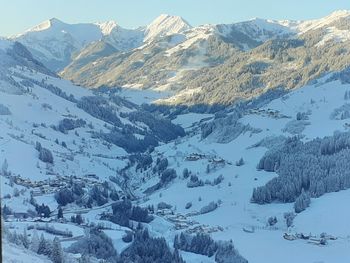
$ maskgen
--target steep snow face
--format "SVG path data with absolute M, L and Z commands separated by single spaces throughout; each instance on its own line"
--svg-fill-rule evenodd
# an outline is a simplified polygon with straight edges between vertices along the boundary
M 155 39 L 163 36 L 175 34 L 183 32 L 191 28 L 191 27 L 188 22 L 187 22 L 182 18 L 178 16 L 173 16 L 165 14 L 162 14 L 154 20 L 151 24 L 146 27 L 145 32 L 145 37 L 144 41 L 147 42 L 151 41 Z
M 114 21 L 105 21 L 107 22 L 96 23 L 100 28 L 103 35 L 109 35 L 113 29 L 117 27 L 118 26 L 116 22 Z

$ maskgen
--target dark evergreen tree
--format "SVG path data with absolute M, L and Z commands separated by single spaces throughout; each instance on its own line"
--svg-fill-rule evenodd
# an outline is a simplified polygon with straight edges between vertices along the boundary
M 57 219 L 63 218 L 63 211 L 61 207 L 59 207 L 58 212 L 57 218 L 59 218 Z

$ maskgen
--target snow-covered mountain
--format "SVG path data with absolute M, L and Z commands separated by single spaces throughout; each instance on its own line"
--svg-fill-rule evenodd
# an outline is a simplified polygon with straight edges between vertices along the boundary
M 191 27 L 188 22 L 187 22 L 182 18 L 178 16 L 173 16 L 165 14 L 163 14 L 158 17 L 150 24 L 145 28 L 145 35 L 144 42 L 147 42 L 155 40 L 155 39 L 169 35 L 178 34 L 183 32 L 191 28 Z
M 121 27 L 114 21 L 100 22 L 93 24 L 86 23 L 84 24 L 67 24 L 55 18 L 45 21 L 21 34 L 11 37 L 11 39 L 19 42 L 26 46 L 33 54 L 35 58 L 39 60 L 52 70 L 58 71 L 67 65 L 71 60 L 73 54 L 79 52 L 88 45 L 96 41 L 103 40 L 112 45 L 118 51 L 126 51 L 140 46 L 144 43 L 150 42 L 157 38 L 168 35 L 178 33 L 190 28 L 190 25 L 180 17 L 165 15 L 161 15 L 146 27 L 135 29 L 125 29 Z
M 52 18 L 28 30 L 22 34 L 12 37 L 11 39 L 18 41 L 27 47 L 33 54 L 35 58 L 40 59 L 40 61 L 53 70 L 56 71 L 68 64 L 73 53 L 78 51 L 86 45 L 101 38 L 102 34 L 101 28 L 97 25 L 91 24 L 79 24 L 73 25 L 67 24 L 55 18 Z
M 347 263 L 350 257 L 349 246 L 350 154 L 350 93 L 349 42 L 345 35 L 349 30 L 348 12 L 340 11 L 320 20 L 310 22 L 255 20 L 229 25 L 207 25 L 192 27 L 181 18 L 162 15 L 151 26 L 130 31 L 121 28 L 114 22 L 80 26 L 92 32 L 97 28 L 96 34 L 79 36 L 69 29 L 81 51 L 72 55 L 73 61 L 62 76 L 76 81 L 79 85 L 58 76 L 39 62 L 26 45 L 9 39 L 0 39 L 0 167 L 3 262 L 132 262 L 193 263 L 328 262 Z M 55 21 L 31 29 L 42 37 L 45 31 L 60 46 L 62 29 L 65 23 Z M 92 83 L 97 89 L 89 89 L 81 84 Z M 117 83 L 123 84 L 121 88 L 112 88 Z
M 119 87 L 174 91 L 174 96 L 158 102 L 166 104 L 229 104 L 235 101 L 259 95 L 267 89 L 274 89 L 280 87 L 292 89 L 302 86 L 320 77 L 328 72 L 341 70 L 345 67 L 350 56 L 347 46 L 350 40 L 349 16 L 347 11 L 339 11 L 319 20 L 307 21 L 280 21 L 257 19 L 231 24 L 207 25 L 189 28 L 178 33 L 161 37 L 127 52 L 112 52 L 99 57 L 100 49 L 89 48 L 81 52 L 85 54 L 82 60 L 78 55 L 59 75 L 81 85 L 93 88 L 106 85 L 110 87 Z
M 231 24 L 224 24 L 201 26 L 193 28 L 187 21 L 180 17 L 163 14 L 158 17 L 147 26 L 134 29 L 125 29 L 121 27 L 114 21 L 110 21 L 91 24 L 67 24 L 55 18 L 45 21 L 21 34 L 10 38 L 20 42 L 26 46 L 33 54 L 35 58 L 54 71 L 62 70 L 66 66 L 72 61 L 72 57 L 79 57 L 79 53 L 87 46 L 96 41 L 104 41 L 114 47 L 117 52 L 123 52 L 142 47 L 146 44 L 155 41 L 162 41 L 162 38 L 173 35 L 176 36 L 176 45 L 181 47 L 184 40 L 188 40 L 192 43 L 199 39 L 203 39 L 203 27 L 210 31 L 211 36 L 220 36 L 228 42 L 233 44 L 243 50 L 249 50 L 271 39 L 292 37 L 296 34 L 302 34 L 319 29 L 328 30 L 320 44 L 330 40 L 345 41 L 349 39 L 349 31 L 346 27 L 346 23 L 349 19 L 349 11 L 344 10 L 335 12 L 328 16 L 320 19 L 307 21 L 278 21 L 258 18 L 248 21 Z M 185 46 L 189 47 L 187 43 Z

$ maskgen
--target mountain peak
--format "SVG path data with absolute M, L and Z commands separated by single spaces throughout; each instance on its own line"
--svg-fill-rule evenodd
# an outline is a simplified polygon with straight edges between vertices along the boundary
M 346 17 L 350 16 L 350 10 L 345 10 L 346 9 L 342 10 L 338 10 L 333 12 L 328 16 L 327 17 L 339 18 Z
M 191 28 L 191 25 L 185 20 L 183 18 L 179 16 L 175 16 L 167 14 L 161 14 L 146 27 L 145 36 L 145 40 L 146 42 L 158 37 L 160 37 L 173 34 L 180 33 L 187 30 Z
M 101 22 L 96 23 L 100 28 L 103 35 L 109 35 L 111 33 L 114 28 L 118 27 L 118 25 L 116 21 L 113 20 L 109 20 L 111 21 Z
M 50 21 L 51 26 L 58 24 L 64 24 L 62 21 L 54 17 L 50 19 L 49 18 L 49 23 Z
M 65 24 L 57 18 L 52 18 L 47 20 L 46 20 L 35 26 L 27 30 L 26 32 L 34 32 L 43 31 L 48 29 L 54 26 L 61 25 Z

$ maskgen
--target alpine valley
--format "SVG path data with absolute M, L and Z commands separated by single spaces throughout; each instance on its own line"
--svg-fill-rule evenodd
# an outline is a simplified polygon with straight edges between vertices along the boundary
M 162 14 L 148 25 L 134 29 L 121 28 L 116 21 L 79 24 L 67 24 L 54 17 L 18 35 L 0 38 L 0 158 L 2 237 L 3 262 L 70 263 L 106 262 L 119 263 L 241 263 L 350 262 L 350 252 L 350 11 L 340 10 L 316 20 L 299 21 L 256 19 L 230 24 L 208 24 L 194 27 L 182 17 Z

